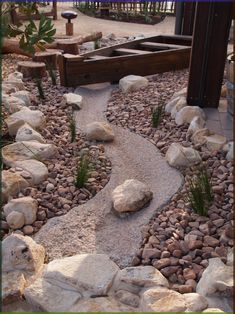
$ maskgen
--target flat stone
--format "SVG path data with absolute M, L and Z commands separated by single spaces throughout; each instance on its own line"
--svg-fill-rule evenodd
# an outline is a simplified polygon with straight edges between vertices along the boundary
M 3 163 L 7 165 L 8 166 L 14 167 L 16 162 L 26 160 L 32 159 L 47 160 L 51 158 L 54 158 L 57 154 L 57 149 L 55 145 L 51 144 L 43 144 L 36 141 L 20 141 L 22 142 L 17 142 L 3 147 L 2 152 Z
M 210 308 L 212 307 L 208 308 L 202 312 L 205 313 L 219 313 L 217 312 L 221 313 L 225 313 L 225 312 L 218 308 Z
M 32 224 L 36 219 L 37 209 L 38 205 L 36 200 L 31 197 L 27 196 L 29 197 L 22 197 L 17 199 L 13 199 L 8 202 L 3 208 L 3 210 L 7 217 L 11 212 L 15 211 L 14 212 L 22 213 L 24 216 L 24 224 Z
M 222 149 L 222 148 L 227 141 L 226 137 L 220 135 L 214 134 L 215 135 L 205 136 L 206 141 L 206 145 L 209 150 L 212 151 L 218 150 Z
M 141 298 L 140 306 L 140 310 L 144 312 L 184 312 L 186 309 L 186 303 L 184 297 L 179 293 L 172 290 L 170 290 L 163 288 L 154 288 L 146 290 L 142 295 Z
M 6 220 L 10 228 L 14 229 L 18 229 L 22 227 L 23 227 L 25 219 L 24 220 L 24 215 L 21 213 L 16 211 L 12 211 L 7 215 Z
M 6 123 L 8 128 L 9 134 L 12 136 L 16 135 L 16 134 L 18 130 L 24 123 L 28 123 L 32 128 L 37 129 L 41 128 L 44 126 L 45 122 L 45 117 L 43 113 L 41 111 L 37 110 L 31 110 L 27 107 L 23 107 L 21 110 L 14 113 L 7 118 L 5 120 Z
M 113 131 L 111 127 L 108 123 L 104 122 L 92 122 L 86 126 L 85 132 L 86 134 L 86 138 L 91 141 L 113 141 L 114 137 L 114 135 Z
M 117 265 L 109 259 L 108 255 L 100 254 L 82 254 L 68 257 L 62 259 L 54 260 L 48 264 L 45 270 L 44 277 L 47 281 L 62 288 L 77 291 L 84 296 L 89 296 L 94 295 L 99 296 L 106 295 L 112 284 L 115 276 L 119 269 Z
M 187 293 L 183 295 L 186 303 L 187 308 L 187 312 L 201 312 L 205 309 L 206 309 L 208 305 L 208 301 L 202 296 L 197 293 Z
M 83 97 L 81 95 L 73 93 L 67 93 L 63 95 L 64 100 L 65 100 L 67 105 L 70 106 L 74 107 L 73 108 L 78 110 L 82 108 L 83 104 Z
M 112 195 L 113 206 L 116 211 L 120 213 L 129 212 L 133 212 L 137 211 L 141 209 L 152 199 L 153 195 L 153 194 L 150 190 L 147 185 L 137 180 L 133 179 L 129 180 L 127 180 L 122 184 L 118 186 L 113 190 Z
M 45 280 L 39 277 L 34 283 L 25 289 L 24 295 L 28 303 L 32 305 L 33 307 L 39 311 L 52 312 L 67 312 L 72 306 L 78 302 L 81 296 L 77 291 L 67 290 L 60 287 L 61 286 L 54 285 Z
M 140 88 L 147 87 L 149 82 L 148 81 L 145 77 L 133 75 L 129 75 L 119 80 L 119 86 L 123 92 L 131 92 L 139 90 Z
M 177 125 L 190 124 L 193 119 L 193 118 L 197 117 L 202 120 L 202 121 L 206 119 L 206 117 L 204 112 L 200 107 L 194 106 L 185 106 L 179 111 L 177 113 L 175 117 L 175 121 Z
M 178 143 L 172 143 L 166 153 L 165 157 L 168 162 L 170 166 L 177 167 L 187 167 L 198 163 L 201 162 L 201 158 L 199 152 L 190 147 L 184 147 Z
M 18 142 L 23 141 L 30 141 L 34 140 L 39 142 L 41 143 L 45 143 L 45 139 L 43 138 L 41 134 L 36 131 L 27 123 L 25 123 L 18 129 L 15 140 Z
M 132 311 L 132 308 L 128 307 L 127 305 L 123 305 L 119 304 L 116 300 L 110 297 L 100 297 L 96 298 L 88 299 L 83 299 L 78 302 L 73 306 L 70 309 L 71 312 L 99 312 L 120 312 L 125 311 L 123 312 L 128 312 Z
M 2 275 L 2 301 L 4 305 L 7 304 L 14 302 L 21 299 L 23 294 L 26 283 L 26 281 L 22 272 L 18 271 L 12 271 L 10 272 L 3 272 Z
M 136 308 L 139 306 L 140 299 L 139 296 L 128 291 L 124 290 L 120 290 L 115 293 L 115 297 L 122 303 L 133 307 Z
M 119 271 L 115 279 L 113 287 L 115 291 L 122 290 L 126 290 L 132 293 L 137 293 L 143 288 L 152 287 L 154 286 L 169 287 L 168 281 L 167 280 L 161 273 L 161 272 L 156 269 L 152 266 L 138 266 L 136 267 L 128 267 L 123 269 Z
M 31 105 L 30 94 L 29 92 L 24 90 L 25 91 L 19 91 L 12 94 L 10 95 L 17 98 L 24 102 L 25 106 L 28 107 Z
M 3 170 L 2 173 L 2 187 L 1 185 L 2 191 L 1 190 L 2 195 L 2 199 L 5 203 L 7 201 L 9 197 L 13 197 L 15 196 L 25 188 L 29 186 L 29 184 L 20 174 L 12 172 L 8 170 Z
M 2 243 L 2 271 L 13 271 L 17 270 L 33 272 L 38 272 L 42 268 L 45 256 L 45 251 L 43 247 L 35 242 L 33 239 L 27 236 L 23 236 L 18 234 L 12 234 L 4 239 Z
M 2 102 L 3 105 L 7 111 L 11 114 L 15 113 L 16 112 L 21 110 L 25 105 L 23 101 L 18 98 L 11 96 L 7 96 L 9 97 L 3 97 Z
M 48 170 L 46 166 L 41 162 L 37 160 L 31 159 L 27 160 L 17 161 L 13 164 L 15 164 L 15 167 L 17 167 L 21 168 L 26 171 L 30 173 L 32 178 L 34 186 L 35 185 L 37 185 L 45 181 L 48 177 Z

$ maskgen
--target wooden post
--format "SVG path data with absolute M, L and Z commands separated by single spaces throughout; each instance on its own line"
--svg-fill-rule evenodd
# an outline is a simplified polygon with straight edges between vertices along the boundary
M 183 21 L 182 26 L 181 35 L 190 35 L 190 37 L 193 33 L 193 30 L 195 15 L 196 2 L 185 2 L 184 5 Z
M 53 4 L 52 2 L 53 8 L 53 20 L 57 20 L 57 1 L 55 0 L 53 0 Z
M 187 99 L 188 104 L 193 106 L 208 107 L 218 107 L 222 82 L 223 78 L 225 63 L 227 52 L 227 47 L 232 14 L 232 2 L 198 2 L 196 9 L 196 18 L 194 27 L 194 31 L 190 64 L 190 68 Z

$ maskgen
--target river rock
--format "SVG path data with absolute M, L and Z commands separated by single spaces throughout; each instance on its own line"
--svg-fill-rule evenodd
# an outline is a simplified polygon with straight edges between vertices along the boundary
M 16 162 L 19 161 L 27 160 L 31 159 L 48 160 L 46 159 L 54 158 L 57 154 L 57 147 L 53 144 L 43 144 L 36 141 L 20 141 L 22 142 L 17 142 L 3 147 L 2 152 L 2 154 L 3 162 L 8 166 L 14 167 Z
M 26 107 L 29 107 L 31 105 L 30 94 L 28 91 L 20 91 L 16 92 L 10 95 L 17 98 L 23 101 L 24 102 Z
M 128 291 L 132 293 L 139 293 L 139 291 L 143 288 L 151 287 L 155 286 L 164 287 L 169 287 L 168 281 L 167 280 L 161 273 L 161 272 L 156 269 L 152 266 L 138 266 L 136 267 L 128 267 L 123 269 L 119 271 L 115 279 L 113 287 L 115 291 L 124 290 Z
M 133 75 L 129 75 L 127 76 L 122 78 L 119 82 L 119 86 L 122 91 L 126 93 L 127 92 L 131 92 L 139 90 L 141 88 L 148 86 L 148 81 L 145 77 Z
M 208 302 L 206 298 L 202 296 L 197 293 L 187 293 L 183 295 L 186 303 L 187 308 L 187 312 L 201 312 L 208 307 Z
M 147 290 L 142 294 L 140 303 L 140 307 L 141 311 L 146 312 L 184 312 L 186 309 L 186 303 L 184 297 L 179 293 L 175 291 L 166 289 L 167 288 L 152 288 Z
M 234 157 L 234 142 L 229 142 L 228 145 L 228 150 L 226 155 L 226 159 L 229 161 L 233 161 Z
M 82 108 L 83 104 L 83 97 L 81 95 L 73 93 L 66 93 L 68 94 L 64 94 L 63 97 L 65 101 L 68 106 L 72 106 L 74 109 L 78 110 Z
M 20 174 L 11 172 L 12 171 L 7 170 L 3 170 L 2 173 L 2 187 L 1 185 L 2 191 L 1 190 L 2 195 L 2 199 L 5 203 L 7 201 L 9 197 L 13 197 L 15 196 L 25 188 L 29 186 L 29 184 Z
M 36 131 L 27 123 L 25 123 L 19 128 L 16 134 L 16 140 L 17 142 L 26 141 L 37 141 L 41 143 L 45 143 L 45 141 L 41 134 Z
M 4 272 L 19 270 L 29 272 L 38 272 L 42 268 L 45 256 L 45 251 L 43 247 L 35 242 L 33 239 L 27 236 L 23 236 L 18 234 L 12 234 L 4 239 L 2 243 L 2 271 L 6 271 Z
M 62 288 L 77 291 L 84 296 L 88 296 L 94 295 L 99 296 L 106 295 L 113 282 L 114 278 L 120 268 L 116 264 L 111 261 L 107 255 L 101 254 L 80 254 L 71 257 L 67 257 L 62 259 L 54 260 L 48 264 L 45 270 L 44 277 L 47 281 Z
M 20 72 L 16 71 L 8 75 L 7 80 L 22 80 L 23 78 L 23 74 Z
M 171 113 L 172 110 L 177 103 L 181 97 L 179 96 L 177 97 L 176 97 L 172 99 L 167 103 L 165 107 L 165 111 L 168 113 Z
M 124 304 L 131 306 L 135 308 L 137 308 L 139 305 L 140 300 L 139 296 L 128 291 L 124 290 L 120 290 L 115 293 L 115 297 L 121 302 Z
M 6 79 L 8 80 L 4 80 L 3 85 L 14 86 L 16 88 L 16 92 L 19 91 L 21 91 L 25 89 L 23 82 L 21 79 L 10 79 L 12 80 Z
M 171 167 L 179 167 L 179 168 L 183 167 L 187 167 L 198 163 L 201 162 L 201 158 L 199 152 L 190 147 L 184 147 L 178 143 L 172 143 L 166 153 L 166 159 Z
M 113 190 L 112 195 L 113 206 L 116 211 L 120 213 L 129 212 L 133 212 L 137 211 L 141 209 L 152 199 L 153 195 L 152 191 L 151 191 L 147 185 L 137 180 L 133 179 L 129 180 L 127 180 L 122 184 L 118 186 Z
M 177 125 L 182 125 L 188 123 L 192 123 L 190 122 L 194 119 L 193 118 L 198 117 L 202 120 L 205 120 L 206 117 L 204 112 L 200 107 L 196 106 L 186 106 L 179 111 L 178 111 L 175 117 L 175 121 Z
M 17 199 L 13 199 L 8 202 L 3 208 L 4 212 L 8 218 L 8 215 L 12 212 L 18 212 L 23 214 L 24 216 L 24 222 L 27 226 L 27 224 L 32 224 L 36 219 L 37 210 L 38 206 L 37 201 L 31 197 L 27 196 L 29 197 L 22 197 Z
M 202 128 L 204 129 L 200 129 L 196 131 L 195 131 L 191 138 L 193 143 L 195 144 L 199 144 L 202 145 L 206 143 L 206 136 L 208 136 L 213 134 L 215 134 L 208 129 L 206 128 Z
M 48 175 L 48 170 L 46 166 L 41 162 L 37 160 L 33 159 L 29 159 L 29 160 L 16 161 L 15 163 L 15 167 L 19 167 L 28 172 L 31 174 L 32 180 L 34 185 L 37 185 L 43 182 L 47 179 Z
M 11 96 L 6 96 L 8 97 L 3 97 L 2 102 L 3 105 L 7 111 L 11 114 L 15 113 L 16 112 L 21 110 L 25 105 L 23 101 L 18 98 Z
M 12 211 L 7 215 L 6 220 L 8 224 L 11 229 L 18 229 L 24 226 L 25 218 L 24 220 L 24 215 L 20 212 L 14 211 Z
M 174 118 L 176 117 L 177 112 L 178 112 L 183 108 L 186 106 L 187 106 L 187 101 L 185 97 L 180 97 L 179 99 L 173 108 L 172 107 L 171 113 L 171 117 Z
M 85 134 L 86 132 L 86 138 L 91 141 L 111 141 L 114 139 L 114 135 L 113 131 L 111 127 L 108 123 L 104 122 L 95 122 L 88 124 L 86 127 Z
M 23 294 L 24 289 L 26 284 L 26 281 L 22 272 L 18 271 L 12 271 L 10 272 L 3 272 L 2 275 L 2 301 L 4 305 L 14 302 L 21 299 Z
M 16 134 L 18 130 L 24 123 L 28 123 L 32 127 L 36 129 L 41 128 L 42 128 L 45 123 L 45 117 L 43 113 L 41 111 L 37 110 L 30 110 L 29 108 L 25 107 L 21 109 L 21 110 L 14 113 L 7 118 L 5 120 L 6 123 L 8 128 L 9 134 L 12 136 L 16 135 Z

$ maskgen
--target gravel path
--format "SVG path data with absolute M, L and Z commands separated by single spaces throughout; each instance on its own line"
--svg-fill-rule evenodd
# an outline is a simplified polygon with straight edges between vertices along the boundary
M 35 241 L 44 245 L 48 254 L 50 260 L 55 258 L 87 252 L 100 253 L 106 253 L 122 267 L 129 265 L 141 241 L 141 227 L 147 223 L 156 211 L 156 209 L 162 206 L 175 194 L 182 184 L 182 177 L 179 172 L 169 166 L 161 155 L 157 148 L 147 140 L 135 134 L 114 125 L 115 140 L 113 143 L 105 144 L 105 152 L 112 163 L 112 172 L 110 180 L 106 187 L 93 198 L 85 204 L 74 208 L 64 216 L 50 219 L 35 236 Z M 154 197 L 149 206 L 141 211 L 131 215 L 120 218 L 113 213 L 110 194 L 114 188 L 125 180 L 131 178 L 135 178 L 148 184 L 153 191 Z M 102 84 L 79 89 L 79 93 L 86 99 L 86 103 L 81 111 L 77 112 L 76 117 L 77 127 L 82 130 L 86 124 L 92 121 L 100 121 L 104 120 L 106 106 L 112 90 L 111 86 Z

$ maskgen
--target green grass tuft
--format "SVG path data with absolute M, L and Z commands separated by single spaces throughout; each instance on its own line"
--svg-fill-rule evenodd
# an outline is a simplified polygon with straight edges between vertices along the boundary
M 83 155 L 80 159 L 79 164 L 77 165 L 75 177 L 75 184 L 76 188 L 80 188 L 84 187 L 84 186 L 88 179 L 89 175 L 89 159 L 87 155 Z
M 36 82 L 38 90 L 39 96 L 41 99 L 45 99 L 45 96 L 42 84 L 42 80 L 40 79 L 36 79 Z
M 155 128 L 157 128 L 162 120 L 164 110 L 163 105 L 159 105 L 159 106 L 155 108 L 152 112 L 152 126 Z

